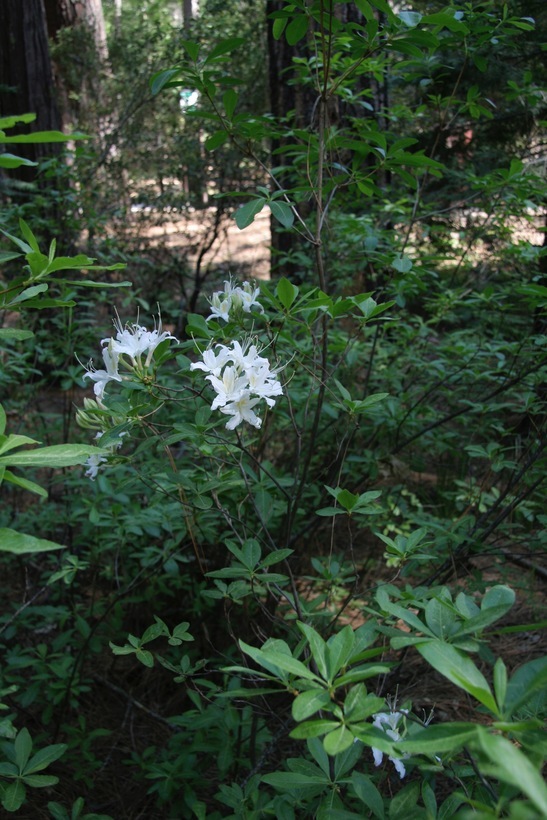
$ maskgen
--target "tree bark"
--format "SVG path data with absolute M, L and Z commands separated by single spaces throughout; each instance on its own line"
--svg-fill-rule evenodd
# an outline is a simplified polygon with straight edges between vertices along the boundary
M 36 113 L 36 120 L 26 128 L 27 133 L 44 130 L 61 130 L 61 121 L 55 97 L 47 35 L 46 22 L 42 0 L 1 0 L 0 5 L 0 115 L 4 116 L 28 113 Z M 17 153 L 33 161 L 38 161 L 46 156 L 51 156 L 58 152 L 56 144 L 29 144 L 17 146 Z M 10 172 L 10 177 L 29 182 L 35 179 L 35 169 L 23 166 Z

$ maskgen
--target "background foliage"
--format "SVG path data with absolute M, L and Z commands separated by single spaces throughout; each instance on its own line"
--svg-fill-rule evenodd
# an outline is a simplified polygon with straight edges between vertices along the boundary
M 16 169 L 30 162 L 15 153 L 25 121 L 1 120 L 3 209 L 0 458 L 3 501 L 0 516 L 3 610 L 0 622 L 0 794 L 4 810 L 31 817 L 372 817 L 543 817 L 547 812 L 543 779 L 546 662 L 541 637 L 544 628 L 545 322 L 545 10 L 540 3 L 414 3 L 411 9 L 379 0 L 350 3 L 202 3 L 198 17 L 177 18 L 175 4 L 124 0 L 121 8 L 104 3 L 109 59 L 100 57 L 85 28 L 63 29 L 50 48 L 66 102 L 65 122 L 89 136 L 40 166 L 34 183 L 16 181 Z M 258 346 L 284 387 L 273 408 L 257 405 L 263 425 L 225 430 L 226 418 L 212 406 L 214 382 L 194 365 L 208 348 L 235 341 Z M 231 310 L 226 321 L 208 315 L 213 292 L 254 276 L 244 264 L 227 269 L 215 254 L 235 219 L 244 242 L 264 209 L 272 213 L 272 280 L 260 282 L 259 308 Z M 146 356 L 122 354 L 121 379 L 93 398 L 84 363 L 99 356 L 102 341 L 140 324 L 160 330 L 162 324 L 178 341 L 165 337 Z M 281 111 L 268 84 L 265 50 L 291 105 Z M 35 132 L 30 141 L 48 144 L 64 135 Z M 98 467 L 92 482 L 79 464 Z M 76 49 L 83 72 L 70 71 Z

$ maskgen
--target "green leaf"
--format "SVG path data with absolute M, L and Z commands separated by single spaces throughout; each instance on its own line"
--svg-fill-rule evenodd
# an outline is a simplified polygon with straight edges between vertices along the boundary
M 504 711 L 506 715 L 514 715 L 517 711 L 530 702 L 532 698 L 536 693 L 547 689 L 547 657 L 544 656 L 525 663 L 516 670 L 508 683 L 506 696 L 504 706 Z
M 276 288 L 276 293 L 277 297 L 285 309 L 289 310 L 296 298 L 299 292 L 299 288 L 291 283 L 289 280 L 284 277 L 278 281 Z
M 320 681 L 320 679 L 300 661 L 290 655 L 286 655 L 268 647 L 267 649 L 263 649 L 262 653 L 265 659 L 270 663 L 276 666 L 280 669 L 307 680 Z
M 23 772 L 32 751 L 32 740 L 29 732 L 25 727 L 18 732 L 14 742 L 15 762 L 18 767 L 20 772 Z
M 154 97 L 175 78 L 180 75 L 180 68 L 173 68 L 161 71 L 153 74 L 150 80 L 150 87 L 151 93 Z
M 27 491 L 32 492 L 42 497 L 47 498 L 48 492 L 42 487 L 33 481 L 20 477 L 5 469 L 3 475 L 3 479 Z
M 26 785 L 35 788 L 42 788 L 51 786 L 55 785 L 59 782 L 59 778 L 55 776 L 49 775 L 25 775 L 23 776 L 23 780 Z
M 300 14 L 294 17 L 288 24 L 285 30 L 285 34 L 287 42 L 291 46 L 297 43 L 306 36 L 308 30 L 309 20 L 308 16 Z
M 236 91 L 232 89 L 228 89 L 223 95 L 223 103 L 225 111 L 226 117 L 230 120 L 232 119 L 238 100 L 238 95 Z
M 494 666 L 493 674 L 494 690 L 497 702 L 502 708 L 505 702 L 507 690 L 507 669 L 502 659 L 498 658 Z
M 324 750 L 331 756 L 336 756 L 349 748 L 354 743 L 354 736 L 351 731 L 350 732 L 346 726 L 342 726 L 327 734 L 323 740 Z
M 3 436 L 5 431 L 7 418 L 6 415 L 5 411 L 2 405 L 0 403 L 0 436 Z
M 15 448 L 28 444 L 35 444 L 40 443 L 36 440 L 23 435 L 9 435 L 0 445 L 0 454 L 7 452 Z
M 294 720 L 298 722 L 304 721 L 320 710 L 332 704 L 331 699 L 328 692 L 323 689 L 313 689 L 301 693 L 294 700 L 292 706 L 292 715 Z
M 261 197 L 252 200 L 236 210 L 234 216 L 236 223 L 239 229 L 242 230 L 253 222 L 256 215 L 261 212 L 266 201 L 265 198 Z
M 211 51 L 205 61 L 206 64 L 236 49 L 245 42 L 245 38 L 230 38 L 219 42 Z
M 370 778 L 358 771 L 353 771 L 351 777 L 352 785 L 357 796 L 370 810 L 374 816 L 380 820 L 384 820 L 385 816 L 384 806 L 382 796 Z
M 412 268 L 413 264 L 411 259 L 405 255 L 400 254 L 395 257 L 392 263 L 392 267 L 396 270 L 401 273 L 408 273 Z
M 0 528 L 0 552 L 8 552 L 19 555 L 29 554 L 66 548 L 63 545 L 22 533 L 6 528 Z
M 434 640 L 416 645 L 418 652 L 439 672 L 452 682 L 472 695 L 495 714 L 498 715 L 498 708 L 489 686 L 485 678 L 470 658 L 452 646 L 439 640 Z
M 0 328 L 0 340 L 11 341 L 21 341 L 29 339 L 34 337 L 34 333 L 32 331 L 24 330 L 16 328 Z
M 484 728 L 479 726 L 477 730 L 479 734 L 479 744 L 484 753 L 490 758 L 492 765 L 487 767 L 481 766 L 481 770 L 494 777 L 500 779 L 522 791 L 532 802 L 543 817 L 547 817 L 547 787 L 539 771 L 519 748 L 503 736 L 489 734 Z
M 297 625 L 299 629 L 305 636 L 309 644 L 313 659 L 321 676 L 325 679 L 325 681 L 329 679 L 328 668 L 326 658 L 326 643 L 323 639 L 312 627 L 301 622 L 298 622 Z
M 0 465 L 5 464 L 11 466 L 17 466 L 59 468 L 84 464 L 90 455 L 106 455 L 108 451 L 91 445 L 79 444 L 63 444 L 61 445 L 54 445 L 0 457 Z
M 22 291 L 9 302 L 9 306 L 15 305 L 25 301 L 30 300 L 34 297 L 40 293 L 47 291 L 49 286 L 45 283 L 41 283 L 27 288 Z
M 224 130 L 217 130 L 214 134 L 207 138 L 204 143 L 205 147 L 208 151 L 212 151 L 224 144 L 228 138 L 228 133 Z
M 416 27 L 420 23 L 422 16 L 419 12 L 411 11 L 402 11 L 397 14 L 397 16 L 406 27 L 412 28 Z
M 308 721 L 297 726 L 290 732 L 290 736 L 296 739 L 308 739 L 318 737 L 327 733 L 340 726 L 340 721 L 322 719 L 318 720 Z
M 9 153 L 0 154 L 0 168 L 13 169 L 22 166 L 37 166 L 38 163 L 22 157 Z M 0 143 L 4 141 L 0 137 Z
M 268 202 L 270 210 L 275 219 L 281 223 L 286 228 L 291 228 L 294 222 L 294 213 L 292 208 L 288 203 L 277 200 L 272 200 Z
M 80 139 L 88 139 L 90 137 L 79 132 L 67 135 L 57 131 L 43 131 L 34 133 L 7 137 L 2 137 L 1 142 L 4 144 L 21 144 L 50 143 L 67 142 Z
M 345 668 L 352 654 L 355 643 L 353 628 L 348 624 L 339 632 L 335 635 L 331 637 L 327 643 L 326 658 L 329 675 L 329 680 L 333 680 L 339 672 Z
M 477 726 L 472 723 L 445 723 L 437 725 L 429 726 L 415 733 L 408 739 L 403 740 L 396 744 L 398 751 L 403 753 L 433 755 L 457 750 L 472 740 L 476 736 Z
M 14 812 L 18 810 L 26 799 L 26 790 L 24 784 L 20 779 L 15 782 L 10 784 L 5 790 L 1 801 L 4 808 L 9 812 Z

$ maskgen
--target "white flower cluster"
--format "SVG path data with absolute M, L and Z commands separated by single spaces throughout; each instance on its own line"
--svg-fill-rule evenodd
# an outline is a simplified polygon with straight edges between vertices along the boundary
M 400 719 L 404 717 L 405 711 L 394 711 L 387 713 L 378 713 L 373 715 L 373 726 L 384 731 L 393 741 L 399 741 L 401 736 L 397 729 Z M 406 775 L 406 769 L 401 758 L 397 758 L 389 757 L 388 759 L 392 762 L 401 779 Z M 381 765 L 383 759 L 383 755 L 382 751 L 376 748 L 372 748 L 375 767 Z
M 160 343 L 167 339 L 173 339 L 177 341 L 173 335 L 166 331 L 162 332 L 161 319 L 158 323 L 158 327 L 151 331 L 142 326 L 135 324 L 127 324 L 123 327 L 119 319 L 113 323 L 117 331 L 115 338 L 106 338 L 101 341 L 103 348 L 102 352 L 105 369 L 96 370 L 91 361 L 83 378 L 90 378 L 94 383 L 94 393 L 99 402 L 103 398 L 106 386 L 111 381 L 121 382 L 123 378 L 118 371 L 121 356 L 126 355 L 131 359 L 131 369 L 143 369 L 142 355 L 146 354 L 144 365 L 145 370 L 150 365 L 154 351 Z
M 244 420 L 256 428 L 260 428 L 262 422 L 253 409 L 262 398 L 270 408 L 275 404 L 274 396 L 282 395 L 282 387 L 277 377 L 277 371 L 272 371 L 268 360 L 260 355 L 256 345 L 247 342 L 242 346 L 238 341 L 233 341 L 230 348 L 222 344 L 216 345 L 215 349 L 209 347 L 202 355 L 202 361 L 191 365 L 191 370 L 201 370 L 207 373 L 206 379 L 210 382 L 217 394 L 211 405 L 211 409 L 219 409 L 222 413 L 231 416 L 225 427 L 232 431 Z
M 207 322 L 211 319 L 222 319 L 227 323 L 230 318 L 230 314 L 234 314 L 241 310 L 246 313 L 250 313 L 253 306 L 262 312 L 264 311 L 257 298 L 260 293 L 260 289 L 254 287 L 248 282 L 244 282 L 242 286 L 234 286 L 231 281 L 224 281 L 224 290 L 215 292 L 210 300 L 211 306 L 211 313 L 207 318 Z

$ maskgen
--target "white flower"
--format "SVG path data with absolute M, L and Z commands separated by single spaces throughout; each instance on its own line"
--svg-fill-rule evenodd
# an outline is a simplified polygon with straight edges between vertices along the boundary
M 250 313 L 252 308 L 256 306 L 262 313 L 264 310 L 258 301 L 258 297 L 260 293 L 260 288 L 254 287 L 248 282 L 244 282 L 242 287 L 233 285 L 231 279 L 224 282 L 224 290 L 215 292 L 211 298 L 210 302 L 211 306 L 211 312 L 206 321 L 215 318 L 221 319 L 227 322 L 230 320 L 230 314 L 242 310 L 246 313 Z
M 220 344 L 216 347 L 221 350 L 217 355 L 212 348 L 208 348 L 203 352 L 202 357 L 203 361 L 190 364 L 190 370 L 202 370 L 215 376 L 219 376 L 222 369 L 231 359 L 231 354 L 226 346 Z
M 167 331 L 162 332 L 162 324 L 160 318 L 157 328 L 149 332 L 145 327 L 135 324 L 127 324 L 123 327 L 119 318 L 114 324 L 117 330 L 116 339 L 102 339 L 102 345 L 106 344 L 115 352 L 119 355 L 127 355 L 134 360 L 146 352 L 148 353 L 146 363 L 146 367 L 150 364 L 153 353 L 157 346 L 166 339 L 171 339 L 178 341 L 172 334 Z
M 275 400 L 270 397 L 282 395 L 282 387 L 279 381 L 275 377 L 275 375 L 270 370 L 268 362 L 266 365 L 248 372 L 249 388 L 250 392 L 265 400 L 269 407 L 275 406 Z
M 395 711 L 388 713 L 378 713 L 373 716 L 373 726 L 384 731 L 392 740 L 398 741 L 402 738 L 396 727 L 403 716 L 403 712 Z M 406 775 L 406 769 L 401 758 L 394 758 L 390 756 L 388 758 L 393 764 L 401 779 Z M 377 767 L 382 764 L 383 756 L 382 751 L 373 747 L 372 752 L 375 766 Z
M 83 378 L 89 377 L 94 383 L 94 393 L 99 401 L 103 398 L 106 385 L 111 381 L 116 381 L 121 382 L 122 378 L 118 372 L 118 363 L 119 355 L 109 346 L 103 349 L 102 354 L 106 369 L 96 370 L 91 362 Z
M 238 289 L 243 311 L 249 313 L 252 307 L 257 307 L 263 314 L 264 309 L 260 304 L 257 299 L 260 293 L 260 287 L 255 288 L 248 282 L 244 282 L 243 287 Z
M 238 399 L 220 408 L 222 413 L 234 417 L 226 423 L 226 428 L 230 430 L 235 429 L 244 420 L 256 428 L 260 428 L 262 423 L 260 418 L 254 412 L 252 408 L 260 401 L 259 397 L 251 399 L 249 391 L 245 390 Z
M 107 458 L 104 456 L 99 454 L 95 454 L 88 457 L 89 458 L 85 462 L 88 468 L 85 473 L 85 476 L 90 478 L 91 480 L 95 480 L 99 470 L 100 464 L 107 462 Z
M 232 300 L 231 296 L 225 296 L 222 298 L 222 292 L 217 292 L 213 294 L 211 301 L 211 314 L 207 317 L 206 321 L 215 318 L 223 319 L 225 322 L 229 322 L 229 315 L 232 308 Z
M 201 370 L 209 374 L 206 377 L 217 394 L 211 405 L 211 410 L 220 409 L 225 414 L 233 417 L 226 424 L 227 429 L 234 429 L 244 420 L 257 428 L 261 427 L 261 420 L 253 410 L 260 400 L 264 399 L 269 407 L 274 407 L 275 401 L 274 396 L 282 395 L 282 387 L 277 377 L 277 371 L 271 371 L 269 361 L 261 355 L 256 345 L 247 340 L 242 344 L 233 340 L 231 349 L 224 345 L 216 345 L 217 354 L 211 347 L 202 353 L 202 362 L 192 363 L 190 370 Z M 231 287 L 230 283 L 226 282 L 226 288 Z
M 224 406 L 229 402 L 233 402 L 239 400 L 247 385 L 247 377 L 239 375 L 238 369 L 233 366 L 225 366 L 221 379 L 211 374 L 205 378 L 210 381 L 217 394 L 211 406 L 213 410 Z

